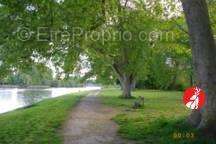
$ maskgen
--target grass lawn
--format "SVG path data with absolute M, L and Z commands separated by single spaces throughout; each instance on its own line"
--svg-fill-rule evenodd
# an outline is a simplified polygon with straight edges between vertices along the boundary
M 36 104 L 29 108 L 21 109 L 15 111 L 0 115 L 0 144 L 58 144 L 63 142 L 60 135 L 59 130 L 61 128 L 62 124 L 66 119 L 71 109 L 86 93 L 76 93 L 78 94 L 73 94 L 60 97 L 53 99 L 48 99 Z
M 100 93 L 101 99 L 104 104 L 123 109 L 122 113 L 116 116 L 114 119 L 120 126 L 119 131 L 120 135 L 126 138 L 135 140 L 142 144 L 196 144 L 216 144 L 216 140 L 204 138 L 200 137 L 200 134 L 195 130 L 186 124 L 185 119 L 190 112 L 182 103 L 182 92 L 163 91 L 151 90 L 138 90 L 132 93 L 136 98 L 139 96 L 145 96 L 145 103 L 144 107 L 136 110 L 134 110 L 131 108 L 133 104 L 136 99 L 127 100 L 119 98 L 121 94 L 120 90 L 116 89 L 105 89 Z

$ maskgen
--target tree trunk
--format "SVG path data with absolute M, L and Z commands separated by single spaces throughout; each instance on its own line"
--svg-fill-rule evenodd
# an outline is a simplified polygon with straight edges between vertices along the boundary
M 125 72 L 123 72 L 117 64 L 113 64 L 113 68 L 112 66 L 113 69 L 116 73 L 120 82 L 122 91 L 122 97 L 125 98 L 130 98 L 133 96 L 131 95 L 132 87 L 133 83 L 135 79 L 133 75 L 131 74 L 129 74 Z
M 132 97 L 131 92 L 132 91 L 133 79 L 132 77 L 125 74 L 124 74 L 120 76 L 119 79 L 121 85 L 122 91 L 122 97 L 127 99 Z
M 193 74 L 191 74 L 189 75 L 190 79 L 190 86 L 193 86 L 194 84 L 193 78 Z
M 195 73 L 197 80 L 197 84 L 205 91 L 206 95 L 206 102 L 204 106 L 201 110 L 197 110 L 192 113 L 189 118 L 189 122 L 198 128 L 205 130 L 208 132 L 216 132 L 216 75 L 216 49 L 214 41 L 213 35 L 210 24 L 207 5 L 205 0 L 182 0 L 182 3 L 189 30 L 190 38 L 192 49 L 193 60 Z
M 131 93 L 132 87 L 132 80 L 129 76 L 125 75 L 124 74 L 122 86 L 123 90 L 122 97 L 125 98 L 131 98 L 132 97 Z

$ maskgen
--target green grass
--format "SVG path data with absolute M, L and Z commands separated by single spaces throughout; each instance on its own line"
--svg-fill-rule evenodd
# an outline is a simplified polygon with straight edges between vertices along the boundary
M 146 90 L 138 90 L 132 93 L 136 98 L 139 96 L 145 96 L 145 103 L 144 107 L 139 109 L 135 110 L 131 108 L 133 104 L 137 99 L 124 99 L 118 98 L 121 94 L 120 90 L 114 89 L 104 89 L 101 93 L 101 99 L 104 104 L 121 109 L 122 113 L 113 118 L 120 126 L 119 131 L 120 135 L 123 137 L 134 140 L 141 144 L 203 144 L 216 144 L 216 140 L 210 139 L 204 138 L 206 137 L 201 137 L 199 133 L 185 122 L 186 118 L 190 112 L 182 103 L 182 92 L 170 91 Z
M 78 94 L 73 94 L 60 97 L 53 99 L 48 99 L 36 104 L 29 108 L 21 109 L 15 111 L 0 115 L 0 144 L 58 144 L 62 143 L 62 139 L 59 131 L 63 123 L 66 119 L 71 109 L 81 98 L 86 93 L 76 93 Z

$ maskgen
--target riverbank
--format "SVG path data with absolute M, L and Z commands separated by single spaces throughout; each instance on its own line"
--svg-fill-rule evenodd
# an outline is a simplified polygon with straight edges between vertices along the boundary
M 182 92 L 170 91 L 148 90 L 138 90 L 133 92 L 133 96 L 137 99 L 127 99 L 127 100 L 119 98 L 121 91 L 117 89 L 103 89 L 100 95 L 101 101 L 106 105 L 118 109 L 122 109 L 122 113 L 113 118 L 120 128 L 119 133 L 122 137 L 137 141 L 141 144 L 160 144 L 183 144 L 187 143 L 194 144 L 202 144 L 208 142 L 208 144 L 215 144 L 216 140 L 200 136 L 198 132 L 185 123 L 185 119 L 186 119 L 190 112 L 182 103 Z M 132 108 L 133 103 L 138 100 L 138 96 L 144 96 L 145 99 L 144 106 L 136 110 Z
M 17 108 L 28 107 L 33 104 L 43 100 L 45 99 L 59 97 L 63 95 L 75 93 L 79 92 L 90 91 L 98 90 L 101 88 L 99 87 L 78 87 L 76 88 L 49 88 L 45 89 L 35 88 L 34 89 L 28 88 L 10 88 L 0 89 L 0 114 L 3 113 L 11 111 L 17 109 Z
M 42 144 L 47 143 L 58 144 L 62 143 L 62 139 L 58 131 L 61 127 L 63 123 L 66 119 L 71 110 L 71 108 L 75 106 L 79 101 L 83 97 L 88 93 L 85 92 L 80 93 L 72 94 L 52 99 L 48 99 L 38 103 L 34 105 L 29 108 L 21 109 L 11 112 L 0 115 L 0 143 L 5 144 Z
M 43 85 L 45 86 L 41 85 L 31 85 L 27 86 L 23 85 L 24 86 L 18 85 L 0 85 L 0 88 L 4 89 L 5 88 L 22 88 L 35 89 L 43 89 L 52 88 L 49 86 L 47 86 Z

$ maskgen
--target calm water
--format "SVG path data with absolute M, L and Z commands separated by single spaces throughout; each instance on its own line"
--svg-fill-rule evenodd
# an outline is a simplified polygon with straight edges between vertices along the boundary
M 10 111 L 15 110 L 15 109 L 31 105 L 44 99 L 57 97 L 60 96 L 71 93 L 80 92 L 78 91 L 96 90 L 101 88 L 99 87 L 84 87 L 82 88 L 59 88 L 41 89 L 24 89 L 12 88 L 0 89 L 0 113 L 4 113 Z

